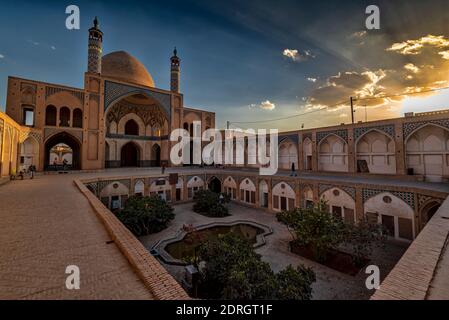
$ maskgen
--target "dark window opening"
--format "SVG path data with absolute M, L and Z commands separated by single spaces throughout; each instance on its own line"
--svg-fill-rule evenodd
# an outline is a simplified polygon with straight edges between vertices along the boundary
M 71 126 L 70 125 L 70 109 L 66 107 L 62 107 L 60 110 L 60 126 L 67 127 Z
M 56 126 L 57 112 L 56 107 L 52 105 L 48 105 L 46 109 L 46 119 L 45 124 L 48 126 Z
M 78 128 L 82 128 L 83 126 L 83 113 L 81 109 L 75 109 L 73 113 L 73 127 Z
M 125 125 L 125 134 L 128 135 L 135 135 L 135 136 L 139 135 L 139 129 L 137 123 L 133 120 L 132 119 L 128 121 L 127 122 Z

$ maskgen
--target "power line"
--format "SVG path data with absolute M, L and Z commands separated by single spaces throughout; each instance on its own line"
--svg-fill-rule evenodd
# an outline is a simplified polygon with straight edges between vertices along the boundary
M 264 120 L 257 121 L 241 122 L 229 122 L 230 125 L 235 124 L 250 124 L 265 123 L 278 121 L 285 120 L 302 116 L 322 111 L 326 109 L 346 104 L 346 101 L 342 101 L 331 105 L 299 114 L 295 114 L 279 118 Z M 387 95 L 375 97 L 357 98 L 352 99 L 353 102 L 379 99 L 383 99 L 395 97 L 404 96 L 414 95 L 432 92 L 443 91 L 441 90 L 449 89 L 449 85 L 448 87 L 437 88 L 415 92 L 396 94 Z
M 353 101 L 363 101 L 368 100 L 383 99 L 393 97 L 405 96 L 412 95 L 421 94 L 426 93 L 439 91 L 447 89 L 449 89 L 449 87 L 444 87 L 440 88 L 432 89 L 427 90 L 414 92 L 398 94 L 387 95 L 375 97 L 359 98 L 354 98 Z
M 229 122 L 232 124 L 247 124 L 262 123 L 271 122 L 289 119 L 297 117 L 306 115 L 324 110 L 330 108 L 335 107 L 341 105 L 345 103 L 345 101 L 344 101 L 331 105 L 327 106 L 317 109 L 307 112 L 302 113 L 300 114 L 296 114 L 280 118 L 264 120 L 259 121 L 245 122 Z

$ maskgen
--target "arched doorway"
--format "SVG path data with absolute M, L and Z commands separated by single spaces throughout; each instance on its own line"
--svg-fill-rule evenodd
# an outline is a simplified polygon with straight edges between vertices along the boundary
M 139 162 L 140 156 L 138 147 L 132 142 L 129 142 L 123 146 L 121 150 L 121 167 L 137 167 L 139 166 Z
M 216 177 L 214 177 L 209 181 L 208 186 L 209 190 L 210 190 L 216 193 L 221 193 L 221 181 Z
M 20 170 L 27 170 L 32 165 L 33 165 L 38 168 L 39 160 L 39 145 L 37 141 L 32 137 L 28 137 L 21 145 L 20 152 Z
M 81 170 L 81 148 L 80 144 L 77 139 L 72 136 L 66 132 L 62 132 L 49 138 L 45 144 L 45 170 L 69 169 L 76 170 Z
M 161 149 L 159 145 L 158 144 L 154 144 L 152 148 L 152 166 L 155 167 L 159 167 L 161 164 Z
M 424 228 L 424 227 L 427 223 L 434 215 L 438 210 L 441 204 L 440 203 L 436 201 L 433 201 L 425 205 L 421 211 L 421 220 L 422 228 Z
M 259 184 L 259 200 L 260 206 L 264 208 L 268 208 L 268 202 L 269 196 L 268 185 L 266 181 L 265 180 L 261 180 Z

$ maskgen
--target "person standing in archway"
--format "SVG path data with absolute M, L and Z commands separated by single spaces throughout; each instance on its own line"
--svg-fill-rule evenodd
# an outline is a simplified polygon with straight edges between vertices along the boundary
M 292 162 L 291 169 L 291 175 L 289 176 L 295 176 L 296 178 L 297 174 L 295 168 L 295 164 L 296 163 Z

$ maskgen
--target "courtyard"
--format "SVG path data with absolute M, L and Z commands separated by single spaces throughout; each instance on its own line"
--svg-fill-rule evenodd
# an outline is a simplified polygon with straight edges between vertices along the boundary
M 373 292 L 366 289 L 365 284 L 366 276 L 362 270 L 357 276 L 351 276 L 334 270 L 290 252 L 289 243 L 292 237 L 286 226 L 277 221 L 274 213 L 263 210 L 243 206 L 233 203 L 229 205 L 231 216 L 220 218 L 210 218 L 193 212 L 191 203 L 175 205 L 175 218 L 170 224 L 168 228 L 158 233 L 144 236 L 139 239 L 149 251 L 158 241 L 172 238 L 182 229 L 183 225 L 191 225 L 195 227 L 215 222 L 252 221 L 271 227 L 274 232 L 265 238 L 267 244 L 256 249 L 257 253 L 261 254 L 263 260 L 269 263 L 273 271 L 277 272 L 290 265 L 296 266 L 300 264 L 310 267 L 315 271 L 317 280 L 313 285 L 313 299 L 322 300 L 344 300 L 348 299 L 352 300 L 369 299 Z M 407 248 L 407 245 L 397 242 L 388 242 L 385 248 L 376 248 L 370 263 L 379 266 L 382 280 L 390 272 Z M 159 259 L 159 261 L 179 283 L 184 276 L 184 267 L 166 264 Z

